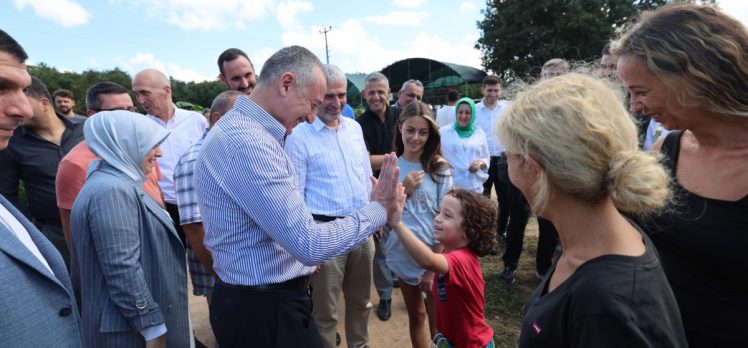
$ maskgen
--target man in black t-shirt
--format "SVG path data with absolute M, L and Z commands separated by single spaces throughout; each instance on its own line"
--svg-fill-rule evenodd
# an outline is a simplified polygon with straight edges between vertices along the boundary
M 394 130 L 401 111 L 399 107 L 389 106 L 390 93 L 389 82 L 386 76 L 377 71 L 368 75 L 365 79 L 365 87 L 363 93 L 367 106 L 366 111 L 356 119 L 361 126 L 371 165 L 374 176 L 378 176 L 383 162 L 384 154 L 392 152 Z M 391 313 L 391 295 L 393 287 L 392 275 L 386 264 L 386 259 L 379 241 L 375 234 L 374 281 L 380 300 L 377 311 L 377 316 L 384 321 L 389 320 Z
M 44 83 L 36 77 L 32 77 L 31 85 L 25 90 L 26 96 L 32 107 L 33 117 L 23 122 L 22 127 L 16 128 L 7 148 L 0 152 L 0 193 L 20 210 L 30 213 L 37 227 L 57 249 L 63 257 L 65 263 L 69 265 L 69 252 L 62 229 L 60 214 L 56 204 L 55 183 L 59 162 L 74 146 L 84 139 L 83 130 L 83 123 L 77 123 L 55 113 L 53 99 Z M 27 202 L 22 202 L 19 187 L 21 180 L 27 196 Z

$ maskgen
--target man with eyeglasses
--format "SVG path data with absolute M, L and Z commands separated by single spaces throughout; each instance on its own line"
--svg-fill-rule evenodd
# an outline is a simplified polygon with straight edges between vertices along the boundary
M 74 201 L 84 184 L 89 164 L 93 161 L 99 159 L 89 148 L 85 140 L 73 147 L 70 151 L 60 162 L 55 183 L 56 199 L 62 223 L 62 229 L 68 248 L 70 248 L 70 215 Z M 120 110 L 137 111 L 126 88 L 114 82 L 100 82 L 91 86 L 86 92 L 87 115 L 91 117 L 98 112 Z M 147 175 L 143 190 L 162 206 L 164 206 L 162 194 L 158 185 L 158 180 L 163 176 L 156 162 L 152 171 Z
M 405 108 L 409 104 L 414 101 L 421 101 L 424 91 L 424 87 L 421 81 L 413 79 L 404 82 L 401 88 L 397 93 L 398 99 L 393 106 L 400 108 Z
M 69 264 L 69 251 L 64 239 L 59 212 L 55 206 L 55 179 L 58 164 L 64 155 L 83 139 L 83 125 L 72 121 L 55 113 L 53 98 L 44 83 L 36 77 L 32 77 L 31 84 L 25 91 L 26 96 L 31 105 L 33 114 L 31 118 L 23 121 L 22 126 L 15 129 L 7 148 L 0 152 L 0 192 L 20 210 L 30 212 L 36 226 L 58 250 L 67 264 Z M 27 203 L 21 203 L 19 185 L 22 180 L 27 196 Z

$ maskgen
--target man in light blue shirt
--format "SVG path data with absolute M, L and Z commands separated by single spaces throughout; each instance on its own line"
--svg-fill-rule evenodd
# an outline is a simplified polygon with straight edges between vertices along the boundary
M 335 65 L 325 65 L 328 83 L 324 99 L 317 109 L 317 119 L 311 124 L 299 124 L 286 139 L 285 149 L 295 168 L 299 184 L 299 190 L 315 220 L 320 223 L 332 221 L 352 213 L 369 203 L 371 167 L 361 128 L 356 121 L 342 116 L 341 111 L 345 105 L 347 80 L 344 73 Z M 320 271 L 312 277 L 313 315 L 325 348 L 336 348 L 336 336 L 338 301 L 341 289 L 344 293 L 345 303 L 345 328 L 348 347 L 368 347 L 368 321 L 370 309 L 374 247 L 371 237 L 364 245 L 348 253 L 342 254 L 320 266 Z
M 213 267 L 217 275 L 210 311 L 212 328 L 220 346 L 288 346 L 323 347 L 311 314 L 311 305 L 307 289 L 311 275 L 317 265 L 361 246 L 387 221 L 388 213 L 396 213 L 401 192 L 396 190 L 398 171 L 394 154 L 387 154 L 378 185 L 372 189 L 371 202 L 344 218 L 321 224 L 315 222 L 300 192 L 293 165 L 283 149 L 285 138 L 296 125 L 304 121 L 313 123 L 318 105 L 322 103 L 327 85 L 323 66 L 317 57 L 304 47 L 292 46 L 280 50 L 265 62 L 256 87 L 248 98 L 240 97 L 233 108 L 211 129 L 198 156 L 195 172 L 195 187 L 206 233 L 205 244 L 213 256 Z

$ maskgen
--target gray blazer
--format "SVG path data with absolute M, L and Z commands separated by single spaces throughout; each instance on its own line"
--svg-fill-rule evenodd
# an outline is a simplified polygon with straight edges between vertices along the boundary
M 64 261 L 53 245 L 4 197 L 0 197 L 0 204 L 8 210 L 25 228 L 51 269 L 52 274 L 6 226 L 0 222 L 0 295 L 0 347 L 80 347 L 82 343 L 80 321 L 71 284 Z
M 168 347 L 189 347 L 190 341 L 185 251 L 168 213 L 149 196 L 132 179 L 113 167 L 103 163 L 87 179 L 72 208 L 71 223 L 72 254 L 71 265 L 76 268 L 80 279 L 82 324 L 85 343 L 89 347 L 142 347 L 146 343 L 139 330 L 165 323 L 167 330 L 166 339 Z

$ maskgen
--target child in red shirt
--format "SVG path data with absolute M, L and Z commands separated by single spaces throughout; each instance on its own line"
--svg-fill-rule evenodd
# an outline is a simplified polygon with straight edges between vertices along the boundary
M 420 267 L 436 273 L 433 288 L 433 294 L 436 310 L 436 326 L 439 333 L 433 338 L 438 347 L 481 348 L 494 346 L 492 329 L 484 320 L 484 282 L 478 256 L 486 255 L 495 244 L 495 226 L 497 218 L 497 210 L 495 204 L 477 193 L 463 190 L 451 190 L 443 198 L 440 205 L 440 212 L 434 220 L 434 236 L 445 248 L 444 254 L 435 253 L 418 239 L 401 222 L 399 216 L 392 217 L 390 223 L 404 247 Z M 404 199 L 398 203 L 404 205 Z

